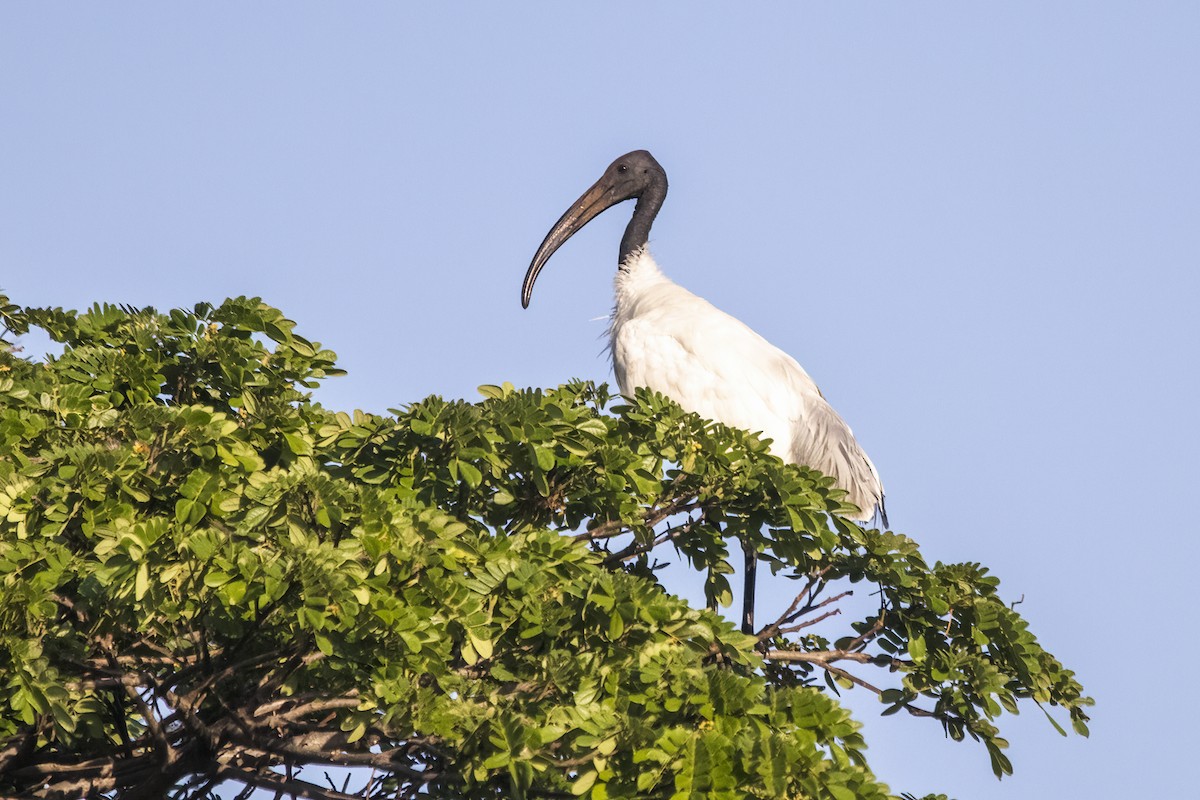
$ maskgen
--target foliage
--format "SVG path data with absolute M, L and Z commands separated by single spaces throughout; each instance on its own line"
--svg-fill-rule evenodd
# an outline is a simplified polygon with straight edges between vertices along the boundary
M 843 800 L 889 796 L 866 765 L 859 728 L 829 690 L 858 685 L 878 694 L 886 709 L 937 719 L 951 737 L 983 741 L 998 775 L 1012 770 L 994 721 L 1023 700 L 1066 709 L 1076 732 L 1087 733 L 1081 688 L 997 594 L 998 581 L 977 564 L 926 565 L 913 541 L 897 533 L 863 529 L 838 516 L 848 508 L 828 477 L 778 462 L 755 437 L 703 421 L 654 394 L 614 406 L 605 388 L 577 382 L 547 392 L 485 386 L 479 403 L 428 398 L 390 416 L 327 411 L 307 394 L 321 378 L 338 374 L 332 353 L 294 333 L 294 324 L 255 298 L 167 313 L 99 305 L 84 313 L 14 306 L 0 296 L 4 338 L 39 325 L 65 350 L 41 363 L 25 359 L 0 338 L 0 792 L 29 796 L 205 797 L 226 780 L 307 797 L 351 797 L 297 769 L 327 764 L 370 767 L 371 778 L 353 797 L 817 797 Z M 784 616 L 746 635 L 714 611 L 732 600 L 730 540 L 801 589 Z M 833 642 L 812 632 L 811 623 L 830 614 L 847 582 L 877 586 L 880 608 Z M 693 609 L 658 585 L 655 566 L 665 547 L 704 572 L 711 609 Z

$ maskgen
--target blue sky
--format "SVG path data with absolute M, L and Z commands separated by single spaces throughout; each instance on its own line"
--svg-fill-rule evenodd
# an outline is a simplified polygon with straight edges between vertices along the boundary
M 856 696 L 875 771 L 897 791 L 943 791 L 961 798 L 1179 796 L 1194 789 L 1190 770 L 1198 705 L 1185 677 L 1199 654 L 1190 627 L 1198 539 L 1190 523 L 1197 485 L 1200 258 L 1200 6 L 1193 3 L 820 4 L 608 4 L 4 4 L 0 9 L 0 284 L 17 302 L 81 307 L 99 299 L 165 308 L 240 294 L 261 295 L 340 355 L 350 374 L 320 391 L 326 405 L 380 411 L 435 394 L 473 398 L 480 383 L 552 386 L 574 377 L 611 379 L 602 341 L 625 205 L 601 217 L 561 250 L 542 274 L 530 310 L 519 308 L 519 281 L 545 231 L 616 155 L 649 148 L 671 176 L 671 191 L 650 243 L 663 270 L 796 356 L 851 425 L 884 476 L 893 525 L 919 540 L 928 559 L 988 564 L 1049 649 L 1075 670 L 1097 701 L 1091 740 L 1061 739 L 1033 706 L 1006 724 L 1016 776 L 995 782 L 982 748 L 948 742 L 926 721 L 876 716 L 878 706 Z

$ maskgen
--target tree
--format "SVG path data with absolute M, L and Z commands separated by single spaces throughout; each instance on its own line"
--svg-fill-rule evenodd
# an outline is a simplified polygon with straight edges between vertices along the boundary
M 481 403 L 428 398 L 389 416 L 329 411 L 307 393 L 336 370 L 334 354 L 294 333 L 294 324 L 255 298 L 168 312 L 97 305 L 85 313 L 17 306 L 0 299 L 0 792 L 32 797 L 205 797 L 229 781 L 300 797 L 886 797 L 889 792 L 868 769 L 857 724 L 836 700 L 839 689 L 857 686 L 879 695 L 887 714 L 902 711 L 937 721 L 952 738 L 982 741 L 998 776 L 1011 771 L 995 721 L 1023 701 L 1063 708 L 1076 732 L 1086 735 L 1086 698 L 1072 674 L 1040 646 L 979 564 L 926 565 L 911 538 L 851 524 L 830 478 L 780 462 L 753 436 L 703 421 L 656 394 L 618 401 L 604 387 L 578 381 L 547 392 L 483 386 Z M 747 636 L 716 611 L 732 601 L 730 541 L 745 545 L 780 580 L 794 579 L 794 603 L 778 618 Z M 656 578 L 657 561 L 674 551 L 703 574 L 710 608 L 696 610 L 665 591 Z M 878 608 L 830 638 L 815 633 L 853 583 L 873 587 Z M 7 337 L 42 327 L 65 351 L 41 362 L 21 358 Z M 359 784 L 333 787 L 321 765 L 364 766 Z

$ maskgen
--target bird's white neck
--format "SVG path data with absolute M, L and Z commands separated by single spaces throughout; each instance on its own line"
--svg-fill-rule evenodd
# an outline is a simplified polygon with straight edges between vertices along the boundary
M 648 248 L 644 247 L 633 253 L 620 264 L 614 280 L 615 299 L 618 308 L 627 305 L 646 293 L 647 288 L 671 281 L 663 274 L 650 254 Z
M 655 308 L 669 307 L 692 295 L 679 287 L 663 274 L 645 246 L 644 247 L 632 254 L 621 263 L 614 280 L 614 305 L 609 325 L 610 347 L 614 344 L 619 332 L 625 325 L 642 314 L 652 313 Z M 625 390 L 623 369 L 614 349 L 614 365 L 621 385 Z

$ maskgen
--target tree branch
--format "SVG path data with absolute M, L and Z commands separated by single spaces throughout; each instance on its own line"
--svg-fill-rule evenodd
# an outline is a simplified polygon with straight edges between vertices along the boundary
M 678 513 L 689 513 L 699 507 L 693 498 L 689 497 L 671 502 L 661 507 L 652 507 L 646 510 L 641 523 L 649 529 L 666 519 Z M 631 525 L 623 520 L 608 520 L 585 532 L 577 534 L 573 537 L 575 541 L 597 541 L 622 535 Z
M 268 770 L 245 770 L 223 764 L 216 772 L 216 777 L 221 780 L 231 780 L 256 788 L 276 791 L 278 797 L 287 795 L 315 800 L 362 800 L 361 795 L 351 795 L 332 789 L 322 787 L 310 782 L 290 777 Z
M 809 663 L 824 665 L 843 660 L 848 660 L 863 664 L 872 662 L 875 658 L 865 653 L 837 649 L 839 650 L 815 651 L 810 652 L 790 650 L 768 650 L 763 656 L 768 660 L 775 661 Z
M 758 633 L 757 637 L 760 642 L 764 641 L 780 633 L 783 626 L 796 620 L 804 615 L 838 601 L 845 597 L 853 594 L 852 590 L 845 591 L 814 604 L 815 596 L 822 591 L 823 586 L 817 586 L 817 582 L 828 572 L 829 566 L 811 575 L 805 586 L 779 618 Z M 791 630 L 798 630 L 832 615 L 832 612 Z M 808 594 L 808 600 L 802 608 L 799 603 Z
M 841 614 L 841 609 L 834 609 L 809 620 L 805 621 L 796 625 L 780 628 L 777 632 L 782 635 L 797 632 L 820 622 L 831 617 Z
M 620 551 L 612 553 L 605 557 L 603 564 L 610 566 L 621 563 L 642 554 L 650 551 L 664 543 L 679 537 L 691 529 L 691 523 L 687 523 L 676 528 L 671 528 L 658 535 L 652 541 L 640 543 L 635 541 Z
M 883 630 L 885 618 L 886 609 L 880 608 L 880 615 L 872 626 L 855 638 L 846 646 L 845 650 L 857 650 L 868 642 Z
M 781 650 L 770 650 L 764 655 L 765 659 L 773 661 L 798 663 L 811 663 L 868 690 L 881 697 L 884 690 L 841 668 L 834 666 L 834 662 L 846 660 L 862 664 L 873 663 L 875 658 L 864 653 L 839 649 L 830 651 L 808 652 Z M 906 703 L 902 706 L 913 716 L 945 719 L 945 715 Z

